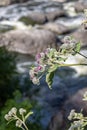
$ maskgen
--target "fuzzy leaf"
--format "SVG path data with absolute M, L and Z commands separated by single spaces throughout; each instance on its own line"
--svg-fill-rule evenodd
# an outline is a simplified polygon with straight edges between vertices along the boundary
M 51 89 L 52 83 L 53 83 L 54 71 L 52 72 L 48 72 L 46 76 L 46 81 L 50 89 Z
M 58 68 L 58 64 L 54 64 L 54 65 L 50 67 L 48 71 L 49 73 L 53 72 Z
M 54 50 L 53 48 L 48 55 L 48 57 L 52 57 L 54 54 L 54 52 L 56 52 L 55 48 Z
M 76 45 L 75 50 L 77 52 L 79 52 L 81 48 L 81 43 L 79 41 Z

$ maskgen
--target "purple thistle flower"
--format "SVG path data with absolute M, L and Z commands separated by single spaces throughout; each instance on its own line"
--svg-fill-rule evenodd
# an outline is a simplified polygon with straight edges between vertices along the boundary
M 39 72 L 38 71 L 38 67 L 35 67 L 34 70 L 35 73 Z
M 41 56 L 40 52 L 39 54 L 36 55 L 36 59 L 37 61 L 40 60 Z
M 47 55 L 50 51 L 50 48 L 48 48 L 43 52 Z
M 37 55 L 36 56 L 36 62 L 39 64 L 41 64 L 43 61 L 46 55 L 44 55 L 46 54 L 42 52 Z
M 37 73 L 43 69 L 43 67 L 39 65 L 39 66 L 34 68 L 34 72 Z
M 41 66 L 36 67 L 38 68 L 38 72 L 40 69 L 41 71 L 43 67 Z

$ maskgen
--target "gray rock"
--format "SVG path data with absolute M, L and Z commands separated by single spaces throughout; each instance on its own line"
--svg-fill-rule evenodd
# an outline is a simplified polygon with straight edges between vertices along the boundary
M 70 28 L 63 25 L 64 24 L 50 22 L 41 26 L 38 26 L 38 28 L 42 28 L 48 30 L 49 30 L 60 35 L 61 34 L 69 33 L 72 29 L 70 29 Z
M 81 41 L 82 47 L 87 47 L 87 30 L 80 28 L 79 29 L 75 31 L 72 35 L 77 41 Z
M 39 24 L 43 24 L 49 21 L 53 21 L 58 18 L 62 16 L 65 16 L 65 11 L 60 9 L 61 10 L 59 10 L 48 12 L 42 13 L 44 12 L 36 12 L 32 11 L 27 14 L 26 16 L 23 16 L 18 20 L 21 21 L 28 25 L 31 24 L 32 25 Z
M 10 4 L 19 3 L 25 2 L 29 0 L 0 0 L 0 6 L 5 6 Z
M 21 17 L 19 20 L 20 21 L 21 21 L 28 25 L 30 24 L 33 25 L 38 24 L 42 24 L 46 22 L 47 20 L 45 14 L 40 12 L 32 12 L 30 13 L 26 16 Z
M 27 2 L 29 0 L 10 0 L 10 4 L 19 3 Z
M 62 3 L 67 2 L 67 0 L 51 0 L 54 1 Z
M 5 6 L 10 4 L 10 0 L 2 0 L 4 1 L 0 1 L 0 6 Z
M 86 10 L 87 6 L 87 2 L 81 1 L 77 2 L 76 2 L 74 6 L 74 7 L 77 13 L 78 12 L 83 12 L 85 8 Z
M 55 115 L 55 116 L 52 117 L 50 122 L 48 126 L 48 129 L 46 130 L 63 130 L 64 126 L 63 128 L 63 114 L 61 110 L 59 113 L 58 111 Z
M 69 100 L 66 101 L 64 106 L 65 112 L 65 117 L 67 118 L 69 115 L 71 110 L 74 109 L 75 109 L 76 112 L 81 112 L 82 108 L 83 109 L 83 113 L 84 113 L 86 117 L 87 113 L 87 105 L 86 101 L 81 100 L 83 99 L 84 92 L 85 93 L 87 91 L 87 87 L 85 88 L 79 89 L 74 95 L 70 95 Z
M 0 46 L 6 45 L 7 46 L 9 50 L 25 54 L 29 54 L 34 55 L 42 51 L 48 47 L 53 46 L 51 47 L 55 47 L 55 46 L 57 42 L 57 37 L 52 32 L 45 30 L 32 29 L 30 30 L 18 30 L 10 31 L 4 34 L 1 34 L 0 37 Z
M 58 9 L 60 10 L 51 11 L 46 13 L 47 20 L 49 21 L 53 21 L 58 18 L 64 16 L 66 16 L 66 12 L 62 9 Z

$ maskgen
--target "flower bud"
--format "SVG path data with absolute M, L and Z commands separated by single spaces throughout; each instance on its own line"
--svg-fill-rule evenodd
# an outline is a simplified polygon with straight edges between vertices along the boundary
M 66 43 L 70 44 L 71 38 L 70 36 L 66 36 L 65 38 L 64 36 L 64 43 Z
M 75 115 L 75 110 L 73 110 L 75 109 L 71 110 L 70 115 L 68 117 L 69 120 L 72 120 Z
M 35 74 L 34 72 L 35 71 L 31 69 L 29 72 L 30 77 L 33 78 Z
M 12 113 L 16 115 L 17 111 L 17 108 L 13 107 L 11 110 Z
M 34 83 L 35 84 L 39 84 L 39 79 L 35 77 L 32 79 L 33 84 Z
M 22 126 L 22 122 L 19 120 L 17 120 L 16 123 L 16 127 L 21 127 Z
M 14 114 L 10 111 L 9 110 L 8 114 L 11 118 L 13 115 Z
M 44 52 L 46 55 L 50 52 L 51 49 L 49 48 L 47 48 Z
M 4 117 L 8 122 L 11 118 L 7 113 Z
M 22 114 L 26 113 L 26 110 L 22 108 L 20 108 L 19 111 L 20 115 L 24 115 Z
M 36 55 L 36 59 L 37 61 L 40 60 L 41 56 L 40 52 L 39 54 Z
M 43 58 L 45 57 L 45 53 L 41 52 L 40 54 L 42 59 Z

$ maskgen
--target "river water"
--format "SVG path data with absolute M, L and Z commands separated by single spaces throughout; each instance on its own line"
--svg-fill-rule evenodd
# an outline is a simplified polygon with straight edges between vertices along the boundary
M 46 0 L 29 0 L 28 2 L 19 4 L 10 5 L 6 7 L 0 7 L 0 24 L 2 28 L 6 28 L 3 26 L 14 26 L 18 29 L 27 29 L 27 26 L 20 21 L 19 20 L 22 16 L 26 16 L 33 11 L 38 13 L 38 12 L 42 13 L 40 12 L 52 12 L 62 8 L 67 12 L 68 16 L 68 17 L 59 17 L 61 18 L 56 19 L 55 23 L 60 23 L 70 28 L 76 28 L 80 26 L 82 22 L 83 18 L 84 20 L 84 15 L 81 13 L 76 14 L 74 7 L 73 9 L 74 2 L 72 1 L 65 3 L 60 2 L 62 1 L 57 2 L 56 0 L 50 0 L 52 1 Z M 20 72 L 24 72 L 23 68 L 20 67 L 24 66 L 24 69 L 26 65 L 30 65 L 31 64 L 30 62 L 32 58 L 30 56 L 26 55 L 19 54 L 19 64 L 17 65 L 17 69 L 18 67 Z M 69 19 L 69 15 L 70 17 Z

